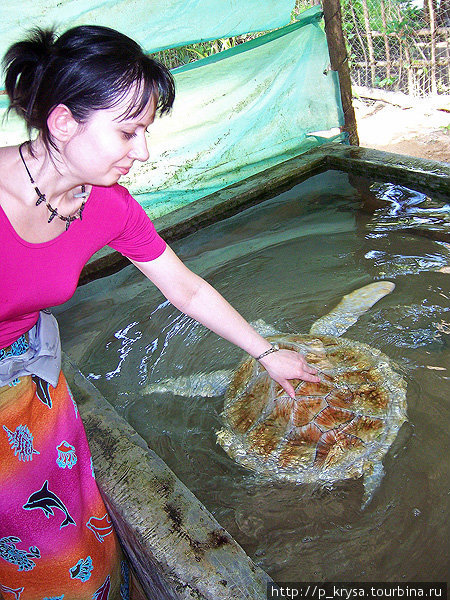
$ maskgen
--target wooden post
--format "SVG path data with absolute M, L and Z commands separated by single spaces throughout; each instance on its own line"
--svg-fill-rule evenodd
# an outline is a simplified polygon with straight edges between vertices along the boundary
M 407 62 L 407 68 L 408 90 L 408 95 L 415 96 L 416 94 L 414 82 L 414 69 L 413 64 L 411 58 L 411 54 L 408 45 L 408 38 L 404 46 L 404 50 Z
M 383 26 L 383 38 L 385 47 L 386 59 L 386 77 L 388 80 L 388 85 L 390 85 L 391 67 L 391 62 L 389 41 L 387 33 L 387 23 L 385 3 L 384 0 L 381 0 L 380 9 L 381 7 L 381 14 Z
M 402 88 L 403 66 L 403 41 L 402 32 L 395 33 L 399 43 L 399 66 L 398 85 L 398 89 L 401 90 Z M 400 8 L 397 4 L 396 6 L 398 19 L 400 23 L 402 18 Z
M 433 94 L 437 94 L 436 67 L 436 17 L 435 8 L 433 0 L 428 0 L 429 15 L 430 21 L 431 43 L 431 90 Z
M 368 62 L 367 55 L 364 42 L 361 36 L 360 31 L 358 20 L 356 16 L 352 1 L 353 0 L 349 0 L 349 7 L 351 11 L 354 26 L 357 37 L 363 54 L 364 60 L 364 72 L 365 78 L 363 84 L 361 82 L 360 69 L 357 70 L 359 78 L 358 85 L 364 85 L 368 86 Z
M 447 71 L 448 79 L 450 82 L 450 35 L 449 35 L 447 36 L 446 37 L 446 53 Z
M 339 0 L 323 0 L 323 8 L 325 24 L 325 30 L 327 38 L 331 66 L 332 70 L 337 71 L 339 79 L 341 98 L 344 115 L 344 125 L 341 130 L 348 132 L 349 140 L 352 145 L 359 145 L 356 120 L 352 100 L 352 95 L 350 73 L 348 63 L 348 59 L 342 27 L 341 9 Z
M 375 87 L 375 74 L 376 76 L 375 67 L 375 58 L 371 28 L 369 15 L 369 11 L 367 3 L 367 0 L 362 0 L 363 13 L 364 19 L 369 56 L 369 60 L 371 75 L 371 87 Z

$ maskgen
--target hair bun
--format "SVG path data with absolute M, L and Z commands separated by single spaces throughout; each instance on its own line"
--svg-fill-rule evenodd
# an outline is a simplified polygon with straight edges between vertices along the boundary
M 35 126 L 33 114 L 34 102 L 38 88 L 44 72 L 52 58 L 56 53 L 55 41 L 56 37 L 54 29 L 46 29 L 36 28 L 31 30 L 25 39 L 12 45 L 7 52 L 3 60 L 3 66 L 5 73 L 5 88 L 10 100 L 10 107 L 23 117 L 30 126 Z
M 17 46 L 22 46 L 21 50 L 28 55 L 29 60 L 35 62 L 35 64 L 41 64 L 45 65 L 55 53 L 56 49 L 55 43 L 56 39 L 56 34 L 54 29 L 49 29 L 34 28 L 30 32 L 28 37 L 23 42 L 18 42 Z

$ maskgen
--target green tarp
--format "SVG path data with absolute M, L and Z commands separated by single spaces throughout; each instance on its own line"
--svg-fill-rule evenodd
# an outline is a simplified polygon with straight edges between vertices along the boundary
M 299 21 L 229 50 L 174 71 L 177 91 L 173 113 L 156 120 L 150 129 L 149 138 L 150 159 L 147 163 L 136 165 L 127 177 L 121 180 L 135 195 L 151 216 L 155 217 L 306 151 L 339 133 L 343 118 L 336 72 L 330 71 L 326 37 L 321 26 L 321 10 L 318 6 L 304 12 Z M 0 144 L 20 142 L 25 136 L 23 126 L 14 118 L 2 127 Z M 3 96 L 3 113 L 7 101 Z
M 177 95 L 173 112 L 170 116 L 157 119 L 150 129 L 149 140 L 150 158 L 148 162 L 135 168 L 127 178 L 131 189 L 140 194 L 139 199 L 154 217 L 166 210 L 169 202 L 175 207 L 201 197 L 318 145 L 324 141 L 321 137 L 330 137 L 343 122 L 336 72 L 329 71 L 329 58 L 325 34 L 319 25 L 320 11 L 318 7 L 308 11 L 302 21 L 220 54 L 175 71 Z M 310 136 L 315 132 L 321 132 L 319 137 Z
M 184 45 L 204 40 L 210 40 L 234 36 L 252 31 L 265 31 L 279 27 L 289 23 L 295 0 L 96 0 L 14 0 L 2 0 L 0 7 L 0 52 L 2 56 L 9 45 L 22 37 L 26 30 L 34 26 L 50 26 L 55 25 L 62 30 L 81 24 L 98 24 L 112 27 L 125 33 L 139 42 L 149 53 L 160 49 Z

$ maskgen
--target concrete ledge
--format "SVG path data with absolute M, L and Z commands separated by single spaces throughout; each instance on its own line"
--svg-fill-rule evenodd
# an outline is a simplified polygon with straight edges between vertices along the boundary
M 63 354 L 63 370 L 76 400 L 87 434 L 93 458 L 96 478 L 120 539 L 147 597 L 153 600 L 266 600 L 267 583 L 272 581 L 267 574 L 254 564 L 237 543 L 220 525 L 207 510 L 127 422 L 120 417 L 95 387 L 82 374 L 67 356 Z
M 285 191 L 311 176 L 328 169 L 336 169 L 377 179 L 405 185 L 415 185 L 419 190 L 450 194 L 450 164 L 337 143 L 327 143 L 255 175 L 189 204 L 154 220 L 156 228 L 165 240 L 169 243 L 181 238 L 198 229 L 225 218 Z M 119 253 L 107 247 L 95 254 L 83 270 L 80 279 L 80 285 L 115 272 L 128 265 L 129 261 Z
M 342 170 L 349 173 L 360 174 L 370 178 L 406 185 L 413 185 L 420 191 L 450 194 L 450 164 L 431 160 L 401 155 L 363 147 L 348 146 L 342 145 L 328 145 L 326 150 L 327 154 L 326 159 L 327 167 Z

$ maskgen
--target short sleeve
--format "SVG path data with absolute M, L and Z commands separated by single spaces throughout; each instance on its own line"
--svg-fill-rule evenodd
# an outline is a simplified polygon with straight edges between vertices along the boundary
M 115 219 L 119 217 L 122 225 L 120 233 L 107 243 L 108 245 L 130 259 L 140 262 L 144 262 L 152 260 L 159 257 L 164 251 L 166 247 L 166 243 L 157 233 L 153 223 L 145 211 L 140 205 L 129 193 L 126 189 L 121 186 L 115 185 L 115 191 L 122 196 L 119 209 L 120 215 L 116 214 Z

